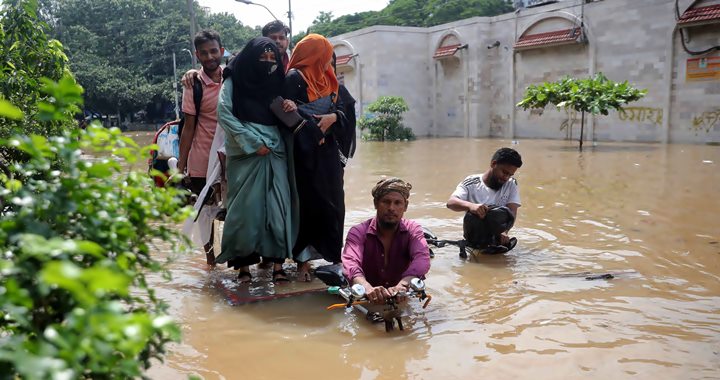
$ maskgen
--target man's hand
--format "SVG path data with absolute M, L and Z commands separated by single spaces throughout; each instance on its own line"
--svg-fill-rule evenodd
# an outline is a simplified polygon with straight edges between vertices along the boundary
M 479 218 L 483 219 L 486 215 L 489 210 L 489 207 L 483 204 L 475 204 L 470 208 L 469 212 L 474 214 L 478 216 Z
M 263 145 L 256 151 L 256 154 L 260 156 L 264 156 L 270 153 L 271 151 L 267 146 Z
M 314 115 L 312 116 L 320 120 L 317 123 L 318 126 L 322 131 L 324 134 L 329 129 L 331 125 L 335 123 L 337 120 L 337 116 L 335 113 L 333 113 L 329 114 Z
M 393 295 L 384 287 L 380 286 L 376 287 L 372 287 L 369 283 L 365 285 L 367 299 L 373 304 L 385 304 L 387 299 L 388 299 Z
M 397 304 L 398 303 L 403 303 L 407 301 L 408 284 L 401 280 L 397 285 L 388 289 L 391 295 L 397 296 L 396 297 Z
M 200 71 L 196 69 L 190 69 L 184 74 L 183 75 L 181 79 L 182 86 L 188 89 L 192 88 L 194 79 L 198 77 L 199 77 Z

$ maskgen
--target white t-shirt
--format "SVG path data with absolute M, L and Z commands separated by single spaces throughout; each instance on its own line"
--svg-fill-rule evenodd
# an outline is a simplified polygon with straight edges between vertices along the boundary
M 517 182 L 513 177 L 505 183 L 498 192 L 486 186 L 482 179 L 483 174 L 477 174 L 471 175 L 464 179 L 457 187 L 452 196 L 462 200 L 478 204 L 494 205 L 499 206 L 505 206 L 510 203 L 521 205 L 520 197 Z

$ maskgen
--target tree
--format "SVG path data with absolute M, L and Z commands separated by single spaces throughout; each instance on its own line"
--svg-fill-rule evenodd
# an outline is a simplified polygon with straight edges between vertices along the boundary
M 547 82 L 537 85 L 532 85 L 528 87 L 523 99 L 517 105 L 525 110 L 529 108 L 536 109 L 544 109 L 549 103 L 559 108 L 568 108 L 581 112 L 581 131 L 579 139 L 579 149 L 582 150 L 585 113 L 608 115 L 609 110 L 621 110 L 623 105 L 640 99 L 645 96 L 648 90 L 638 90 L 626 82 L 619 83 L 611 81 L 601 72 L 592 77 L 585 79 L 577 79 L 567 76 L 556 82 Z
M 170 104 L 174 103 L 173 84 L 173 54 L 175 52 L 178 72 L 182 73 L 191 67 L 190 55 L 184 49 L 191 50 L 192 40 L 188 34 L 189 24 L 186 0 L 42 0 L 45 7 L 43 16 L 53 28 L 53 35 L 65 44 L 71 67 L 76 74 L 78 82 L 85 88 L 85 107 L 106 114 L 129 114 L 155 104 Z M 194 3 L 199 27 L 214 29 L 220 33 L 223 44 L 232 51 L 240 51 L 248 40 L 260 34 L 258 30 L 244 26 L 231 14 L 211 14 Z
M 239 53 L 251 39 L 261 35 L 261 29 L 257 28 L 253 28 L 243 25 L 240 21 L 236 19 L 234 15 L 229 13 L 214 13 L 212 14 L 202 13 L 198 15 L 198 22 L 201 28 L 213 29 L 218 32 L 221 37 L 223 46 L 231 53 Z
M 363 137 L 369 140 L 375 140 L 382 141 L 389 140 L 393 141 L 400 140 L 413 140 L 415 137 L 411 129 L 403 126 L 402 121 L 402 114 L 408 111 L 409 107 L 402 97 L 396 96 L 381 96 L 367 108 L 375 114 L 371 116 L 364 116 L 357 122 L 361 131 L 368 130 L 368 134 Z
M 24 132 L 47 136 L 60 134 L 64 130 L 73 128 L 75 124 L 71 119 L 58 120 L 38 117 L 38 101 L 47 100 L 50 95 L 40 92 L 41 78 L 45 77 L 55 81 L 69 73 L 67 66 L 67 58 L 59 41 L 47 37 L 48 26 L 37 18 L 37 1 L 27 0 L 4 0 L 0 9 L 0 66 L 0 100 L 19 106 L 19 118 L 0 117 L 0 138 L 7 138 L 19 129 Z M 7 158 L 17 158 L 17 151 L 7 148 L 0 148 L 0 156 Z M 66 110 L 72 115 L 79 110 L 70 108 Z

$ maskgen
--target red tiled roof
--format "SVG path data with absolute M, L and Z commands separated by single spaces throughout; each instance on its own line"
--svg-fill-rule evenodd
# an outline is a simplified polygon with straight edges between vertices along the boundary
M 433 56 L 433 58 L 440 58 L 452 56 L 457 52 L 461 45 L 459 44 L 453 44 L 455 45 L 442 46 L 438 48 L 435 52 Z
M 689 9 L 685 11 L 678 21 L 678 25 L 682 25 L 685 26 L 689 24 L 704 23 L 710 21 L 715 21 L 720 19 L 720 4 L 719 4 Z
M 513 47 L 516 49 L 523 49 L 537 47 L 543 47 L 553 45 L 558 45 L 578 42 L 579 39 L 582 33 L 581 28 L 578 27 L 574 28 L 549 32 L 525 35 L 520 37 Z
M 337 66 L 344 65 L 348 64 L 349 62 L 353 57 L 352 53 L 347 55 L 337 56 L 336 59 L 336 64 Z

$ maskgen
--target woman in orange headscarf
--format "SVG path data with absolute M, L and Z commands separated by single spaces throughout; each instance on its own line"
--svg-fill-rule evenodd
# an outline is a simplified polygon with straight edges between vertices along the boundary
M 295 168 L 295 178 L 298 189 L 300 212 L 300 225 L 299 234 L 293 253 L 298 266 L 298 280 L 309 281 L 309 260 L 321 258 L 334 263 L 340 263 L 345 209 L 343 183 L 343 164 L 335 134 L 347 126 L 342 104 L 338 104 L 338 82 L 332 66 L 333 47 L 326 38 L 317 34 L 309 34 L 298 43 L 293 51 L 284 87 L 284 97 L 293 101 L 298 105 L 298 111 L 306 121 L 303 127 L 296 131 L 294 148 Z

